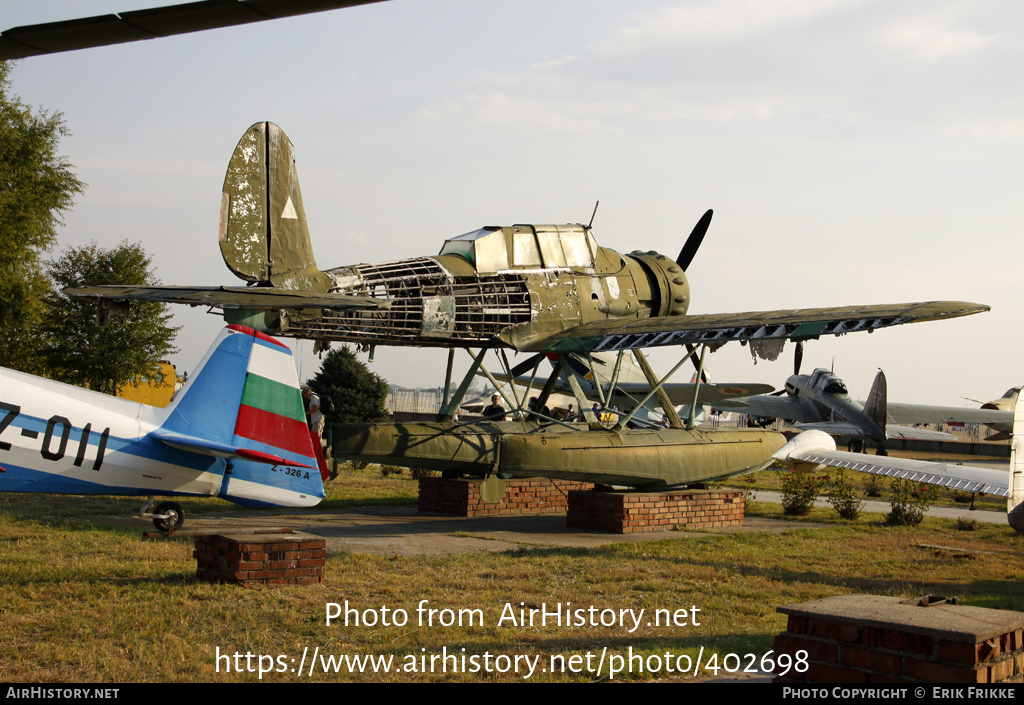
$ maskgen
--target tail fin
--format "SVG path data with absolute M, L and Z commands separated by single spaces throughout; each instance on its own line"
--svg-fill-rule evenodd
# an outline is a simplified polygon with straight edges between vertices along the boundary
M 1019 394 L 1014 407 L 1014 416 L 1011 446 L 1010 479 L 1008 506 L 1008 512 L 1015 515 L 1018 525 L 1014 525 L 1014 521 L 1009 522 L 1020 532 L 1024 534 L 1024 516 L 1019 515 L 1024 509 L 1013 511 L 1024 505 L 1024 401 Z
M 332 279 L 320 271 L 315 262 L 301 196 L 291 142 L 281 128 L 271 122 L 261 122 L 250 127 L 236 146 L 228 166 L 223 187 L 219 238 L 222 255 L 229 269 L 242 279 L 283 288 L 311 291 L 327 291 Z
M 225 328 L 208 354 L 167 412 L 156 438 L 170 446 L 196 453 L 225 458 L 228 465 L 219 496 L 242 504 L 280 506 L 314 506 L 324 495 L 321 473 L 307 427 L 291 350 L 275 339 L 242 326 L 233 325 Z
M 882 370 L 879 370 L 874 380 L 864 407 L 864 413 L 873 421 L 877 424 L 884 434 L 887 423 L 887 388 L 886 379 Z

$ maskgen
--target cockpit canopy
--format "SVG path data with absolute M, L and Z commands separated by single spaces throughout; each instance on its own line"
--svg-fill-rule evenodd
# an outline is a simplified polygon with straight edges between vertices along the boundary
M 478 273 L 503 271 L 511 269 L 594 269 L 597 246 L 593 237 L 587 229 L 578 225 L 519 225 L 505 228 L 487 227 L 446 240 L 439 255 L 458 255 L 473 265 Z
M 848 391 L 844 381 L 825 369 L 816 369 L 812 375 L 809 384 L 810 387 L 817 390 L 822 393 L 837 395 L 847 395 Z

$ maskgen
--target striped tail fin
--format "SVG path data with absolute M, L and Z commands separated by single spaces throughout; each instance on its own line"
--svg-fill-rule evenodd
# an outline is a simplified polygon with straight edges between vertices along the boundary
M 219 496 L 237 503 L 254 506 L 315 506 L 324 496 L 321 472 L 308 429 L 291 350 L 281 342 L 245 326 L 231 325 L 226 328 L 171 407 L 157 437 L 166 444 L 184 450 L 225 458 L 226 468 Z

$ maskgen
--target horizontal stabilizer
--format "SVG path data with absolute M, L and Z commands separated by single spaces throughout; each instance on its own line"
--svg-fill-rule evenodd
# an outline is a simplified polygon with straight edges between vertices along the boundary
M 217 458 L 246 460 L 273 465 L 310 468 L 314 466 L 260 451 L 198 438 L 168 433 L 155 433 L 154 437 L 166 445 L 184 451 Z
M 102 285 L 65 289 L 64 293 L 75 296 L 120 300 L 129 300 L 211 306 L 216 308 L 231 309 L 245 308 L 270 310 L 315 308 L 336 309 L 390 309 L 390 302 L 371 298 L 323 292 L 295 290 L 270 287 L 229 287 L 221 286 L 199 287 L 173 286 L 130 286 Z
M 910 427 L 889 424 L 885 426 L 886 434 L 886 438 L 891 439 L 924 440 L 949 441 L 954 441 L 958 440 L 956 436 L 952 434 L 935 430 Z

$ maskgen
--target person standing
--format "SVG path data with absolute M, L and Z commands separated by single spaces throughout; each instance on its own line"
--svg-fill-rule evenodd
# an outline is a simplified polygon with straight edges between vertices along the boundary
M 496 393 L 492 395 L 491 401 L 491 405 L 484 408 L 483 415 L 485 419 L 496 421 L 505 421 L 506 409 L 500 405 L 500 395 Z
M 324 416 L 320 408 L 320 399 L 318 395 L 314 393 L 308 385 L 303 385 L 301 389 L 306 408 L 307 425 L 311 431 L 315 431 L 318 437 L 322 438 L 325 422 Z

